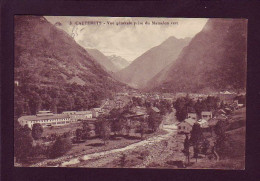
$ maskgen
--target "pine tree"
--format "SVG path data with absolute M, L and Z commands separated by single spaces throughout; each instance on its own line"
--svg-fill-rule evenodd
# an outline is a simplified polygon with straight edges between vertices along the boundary
M 190 141 L 187 135 L 186 136 L 186 137 L 184 141 L 184 150 L 183 150 L 186 157 L 188 161 L 188 165 L 190 162 L 190 150 L 189 152 L 190 146 Z
M 194 158 L 196 158 L 196 163 L 197 161 L 199 149 L 199 145 L 200 141 L 204 138 L 203 137 L 200 125 L 197 123 L 195 123 L 192 128 L 191 133 L 191 137 L 190 141 L 192 142 L 194 150 Z

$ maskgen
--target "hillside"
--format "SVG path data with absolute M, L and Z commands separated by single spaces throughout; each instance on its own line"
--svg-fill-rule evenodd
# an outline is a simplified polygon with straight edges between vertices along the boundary
M 126 67 L 131 63 L 129 62 L 123 58 L 119 56 L 113 55 L 107 57 L 114 63 L 114 65 L 118 68 L 116 69 L 120 70 Z
M 247 25 L 247 20 L 215 19 L 209 19 L 202 31 L 195 36 L 187 47 L 185 47 L 176 61 L 164 69 L 149 81 L 146 90 L 164 92 L 205 92 L 225 90 L 232 90 L 236 91 L 241 90 L 245 90 L 246 76 L 246 41 L 247 33 L 246 29 Z
M 87 49 L 87 52 L 106 70 L 109 72 L 116 72 L 120 69 L 109 59 L 110 58 L 106 56 L 98 50 L 96 49 Z
M 169 38 L 159 45 L 149 50 L 136 59 L 127 67 L 116 73 L 117 79 L 135 88 L 143 88 L 148 81 L 154 76 L 171 63 L 175 61 L 182 49 L 186 46 L 187 46 L 190 40 L 189 38 L 183 39 L 178 39 L 174 37 L 169 37 Z
M 124 85 L 115 80 L 89 55 L 85 49 L 80 46 L 66 33 L 48 22 L 45 18 L 38 16 L 15 16 L 15 59 L 14 80 L 19 83 L 15 88 L 15 116 L 20 115 L 24 112 L 26 114 L 34 113 L 39 109 L 49 109 L 60 112 L 64 110 L 72 110 L 85 109 L 99 105 L 100 100 L 111 95 L 115 92 L 124 88 Z

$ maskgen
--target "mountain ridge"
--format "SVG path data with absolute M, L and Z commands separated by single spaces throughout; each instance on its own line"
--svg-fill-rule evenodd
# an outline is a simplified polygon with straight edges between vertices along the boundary
M 162 42 L 161 44 L 150 49 L 137 58 L 127 67 L 123 69 L 116 73 L 116 77 L 121 81 L 135 88 L 141 88 L 145 87 L 145 85 L 151 78 L 177 58 L 178 55 L 184 47 L 188 45 L 190 38 L 182 39 L 178 39 L 174 37 L 169 37 L 169 38 Z
M 58 112 L 66 110 L 74 110 L 87 109 L 99 105 L 101 100 L 110 96 L 114 93 L 125 88 L 125 85 L 112 78 L 101 66 L 94 58 L 90 56 L 86 50 L 82 47 L 70 36 L 65 32 L 59 29 L 47 21 L 44 17 L 38 16 L 23 16 L 19 15 L 14 17 L 15 29 L 15 53 L 14 58 L 15 62 L 14 73 L 14 80 L 20 84 L 15 87 L 15 115 L 28 114 L 35 114 L 38 108 L 47 109 L 51 109 L 54 105 L 58 108 Z
M 179 91 L 196 92 L 205 90 L 212 91 L 241 89 L 245 89 L 246 69 L 246 20 L 234 20 L 210 19 L 199 33 L 193 38 L 188 46 L 183 49 L 176 61 L 160 72 L 149 81 L 145 90 L 164 92 L 174 92 Z

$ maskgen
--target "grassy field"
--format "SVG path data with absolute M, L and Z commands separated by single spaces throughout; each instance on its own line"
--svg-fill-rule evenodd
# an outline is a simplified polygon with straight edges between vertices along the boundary
M 105 145 L 104 141 L 99 138 L 95 138 L 89 139 L 82 143 L 72 144 L 72 147 L 70 151 L 69 151 L 64 155 L 63 156 L 56 159 L 49 159 L 45 156 L 43 155 L 39 155 L 39 157 L 35 158 L 24 165 L 25 166 L 29 166 L 38 163 L 42 162 L 46 162 L 45 166 L 48 163 L 52 163 L 54 164 L 59 162 L 63 159 L 65 159 L 69 157 L 73 157 L 88 154 L 110 150 L 124 147 L 137 142 L 142 141 L 139 133 L 135 133 L 131 132 L 130 136 L 121 136 L 115 137 L 112 135 Z M 163 130 L 158 130 L 157 132 L 150 134 L 145 134 L 143 138 L 144 139 L 146 139 L 153 136 L 160 135 L 168 133 L 167 132 Z M 50 128 L 49 133 L 53 133 L 55 131 L 59 131 L 59 133 L 65 132 L 62 127 L 55 127 L 55 129 L 51 129 Z M 81 125 L 76 123 L 72 129 L 77 129 Z M 67 129 L 71 131 L 71 127 L 66 127 L 65 130 Z
M 106 145 L 100 138 L 89 139 L 91 140 L 86 140 L 86 142 L 77 144 L 73 144 L 73 145 L 72 149 L 65 155 L 70 155 L 86 154 L 104 151 L 110 150 L 127 146 L 128 145 L 141 141 L 140 136 L 138 133 L 131 133 L 130 136 L 123 136 L 115 137 L 111 136 L 111 138 L 107 141 Z M 143 139 L 146 139 L 153 136 L 161 134 L 165 134 L 168 132 L 161 130 L 159 130 L 159 131 L 152 134 L 146 134 Z

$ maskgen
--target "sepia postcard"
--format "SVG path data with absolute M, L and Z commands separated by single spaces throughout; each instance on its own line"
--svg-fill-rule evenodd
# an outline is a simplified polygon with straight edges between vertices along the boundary
M 50 16 L 16 15 L 14 19 L 14 167 L 57 167 L 90 168 L 145 168 L 168 169 L 204 169 L 245 170 L 246 90 L 247 58 L 247 19 L 209 18 L 98 17 L 82 16 Z

